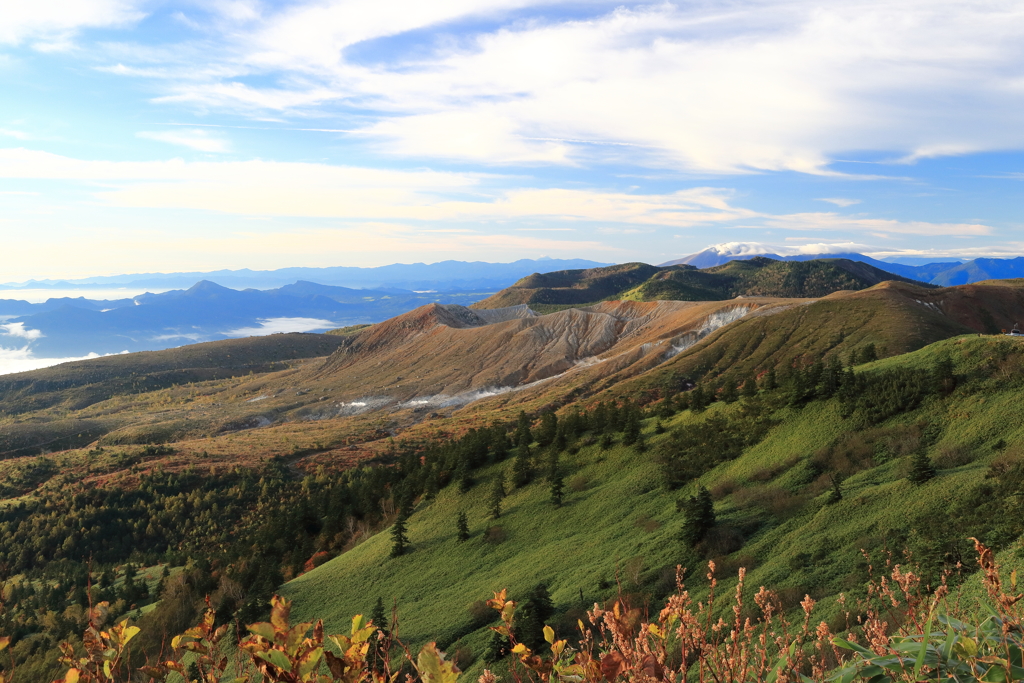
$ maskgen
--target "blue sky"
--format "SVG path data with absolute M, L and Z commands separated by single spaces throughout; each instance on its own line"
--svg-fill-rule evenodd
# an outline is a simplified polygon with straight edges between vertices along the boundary
M 136 272 L 431 262 L 447 259 L 502 261 L 543 256 L 660 263 L 721 242 L 758 242 L 793 252 L 862 251 L 877 256 L 1013 256 L 1024 254 L 1021 207 L 1024 182 L 1024 7 L 1018 2 L 774 2 L 766 0 L 654 3 L 521 0 L 337 1 L 286 3 L 231 1 L 39 0 L 6 8 L 0 18 L 0 222 L 4 258 L 0 282 Z

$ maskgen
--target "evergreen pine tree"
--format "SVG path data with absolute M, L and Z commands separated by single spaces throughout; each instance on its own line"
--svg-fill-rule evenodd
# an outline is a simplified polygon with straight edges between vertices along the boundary
M 602 434 L 602 435 L 599 443 L 601 450 L 609 450 L 614 444 L 614 439 L 610 433 L 606 432 Z
M 498 662 L 507 657 L 511 650 L 511 646 L 508 637 L 503 635 L 496 631 L 492 631 L 486 648 L 483 655 L 484 662 L 490 664 Z
M 908 480 L 915 484 L 922 484 L 936 476 L 936 470 L 934 466 L 923 449 L 919 449 L 913 454 L 911 462 L 911 470 L 908 476 Z
M 669 393 L 658 406 L 658 416 L 662 418 L 669 418 L 675 415 L 676 409 L 675 401 L 673 400 L 673 396 Z
M 517 428 L 514 441 L 516 446 L 533 444 L 534 438 L 530 428 L 530 420 L 525 411 L 520 411 L 517 421 Z
M 541 416 L 541 422 L 536 435 L 536 440 L 541 447 L 545 447 L 549 445 L 554 441 L 558 431 L 558 419 L 553 411 L 546 411 Z
M 876 348 L 874 343 L 869 343 L 860 351 L 859 361 L 861 364 L 871 362 L 878 360 Z
M 665 433 L 665 428 L 659 418 L 656 422 L 654 429 L 654 433 L 659 435 Z
M 530 593 L 523 607 L 522 616 L 519 627 L 516 633 L 518 640 L 533 650 L 536 651 L 543 647 L 544 641 L 543 629 L 554 613 L 551 597 L 545 584 L 539 583 Z
M 756 381 L 753 376 L 748 376 L 743 383 L 741 394 L 743 398 L 748 399 L 756 397 L 758 394 L 758 389 Z
M 608 405 L 602 400 L 594 409 L 590 419 L 593 431 L 597 434 L 601 434 L 605 432 L 609 425 Z
M 777 373 L 774 367 L 772 367 L 767 372 L 762 379 L 761 388 L 767 392 L 776 390 L 778 387 Z
M 498 519 L 501 514 L 502 501 L 506 494 L 502 479 L 498 476 L 492 488 L 489 504 L 490 515 L 491 519 Z
M 548 469 L 548 477 L 550 488 L 551 501 L 556 507 L 560 507 L 563 501 L 564 481 L 559 464 L 558 451 L 552 451 Z
M 689 398 L 689 403 L 691 411 L 699 413 L 706 409 L 711 402 L 711 398 L 702 385 L 698 384 L 690 393 Z
M 640 438 L 641 432 L 641 425 L 639 409 L 633 408 L 628 413 L 626 417 L 623 432 L 622 443 L 625 445 L 632 445 Z
M 370 615 L 370 619 L 377 630 L 383 631 L 386 636 L 388 632 L 389 619 L 386 613 L 382 598 L 378 597 Z
M 457 520 L 457 538 L 460 542 L 464 542 L 470 538 L 470 534 L 467 515 L 464 511 L 460 511 Z
M 817 388 L 817 395 L 821 398 L 825 399 L 830 398 L 838 393 L 841 387 L 844 376 L 843 368 L 838 354 L 833 354 L 823 369 Z
M 404 510 L 400 510 L 399 514 L 391 530 L 392 544 L 391 557 L 397 557 L 405 553 L 409 541 L 407 534 L 406 515 Z
M 456 470 L 455 475 L 458 482 L 459 492 L 465 494 L 474 486 L 475 482 L 473 478 L 472 473 L 465 460 L 462 460 Z
M 696 496 L 690 497 L 683 506 L 686 516 L 681 537 L 685 543 L 691 547 L 696 546 L 706 535 L 716 522 L 712 498 L 710 493 L 706 487 L 701 486 Z
M 504 460 L 508 457 L 509 447 L 508 441 L 504 429 L 500 427 L 496 427 L 492 429 L 492 438 L 489 446 L 491 455 L 492 462 L 500 462 Z
M 676 411 L 681 412 L 690 409 L 691 405 L 690 396 L 688 393 L 680 393 L 675 397 L 674 402 Z
M 953 391 L 956 387 L 956 380 L 954 372 L 954 367 L 952 359 L 948 355 L 944 355 L 936 360 L 932 370 L 932 379 L 933 391 L 940 394 L 947 395 Z
M 529 445 L 521 442 L 517 449 L 517 454 L 512 466 L 512 483 L 515 488 L 521 488 L 526 486 L 532 481 L 534 473 L 533 469 L 532 456 Z
M 568 446 L 568 440 L 565 432 L 560 428 L 557 433 L 554 441 L 552 445 L 554 449 L 558 452 L 564 451 Z

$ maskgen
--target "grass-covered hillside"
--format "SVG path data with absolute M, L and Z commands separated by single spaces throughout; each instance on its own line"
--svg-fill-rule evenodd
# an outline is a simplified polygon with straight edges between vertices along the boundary
M 658 267 L 635 263 L 601 268 L 531 275 L 471 307 L 484 309 L 526 304 L 545 312 L 564 306 L 578 306 L 603 300 L 622 299 L 641 301 L 671 300 L 686 301 L 705 301 L 731 299 L 740 296 L 758 296 L 796 298 L 820 297 L 843 290 L 861 290 L 887 280 L 911 283 L 912 281 L 866 264 L 845 259 L 825 259 L 802 262 L 780 261 L 764 257 L 732 261 L 723 265 L 702 269 L 686 265 Z
M 850 604 L 863 595 L 867 574 L 862 549 L 874 555 L 910 552 L 932 582 L 946 569 L 955 583 L 972 571 L 971 535 L 999 549 L 1017 548 L 1024 523 L 1018 507 L 1024 488 L 1024 345 L 1017 339 L 964 336 L 933 344 L 918 351 L 858 366 L 855 375 L 828 364 L 783 378 L 763 378 L 759 390 L 740 385 L 704 409 L 709 396 L 683 411 L 661 401 L 642 420 L 642 436 L 630 446 L 629 417 L 611 439 L 599 420 L 558 455 L 558 478 L 565 481 L 561 507 L 552 502 L 550 461 L 560 444 L 531 446 L 536 474 L 528 484 L 513 486 L 520 464 L 514 459 L 485 466 L 416 501 L 407 520 L 408 551 L 393 558 L 393 535 L 384 532 L 283 586 L 302 618 L 325 617 L 329 628 L 340 629 L 353 613 L 369 613 L 378 598 L 397 605 L 402 637 L 416 643 L 432 638 L 480 666 L 488 646 L 487 612 L 476 602 L 507 586 L 512 596 L 525 599 L 538 583 L 546 583 L 557 613 L 553 619 L 568 633 L 583 608 L 623 591 L 653 610 L 673 585 L 675 565 L 688 566 L 699 593 L 706 561 L 713 558 L 724 575 L 748 567 L 748 584 L 772 586 L 790 610 L 808 593 L 819 601 L 818 615 L 838 629 L 843 621 L 835 598 L 842 592 Z M 693 544 L 693 505 L 704 486 L 713 500 L 715 522 Z M 497 481 L 509 489 L 496 519 L 491 511 Z M 466 513 L 471 537 L 458 540 L 458 513 Z M 670 401 L 696 400 L 691 393 Z

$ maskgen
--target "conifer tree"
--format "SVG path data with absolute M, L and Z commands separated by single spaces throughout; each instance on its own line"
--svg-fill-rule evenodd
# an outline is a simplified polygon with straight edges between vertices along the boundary
M 721 400 L 726 403 L 734 403 L 739 397 L 735 383 L 731 380 L 727 380 L 722 389 L 721 396 Z
M 492 430 L 493 436 L 489 445 L 492 462 L 500 462 L 504 460 L 508 457 L 509 447 L 507 438 L 503 428 L 495 428 Z
M 554 614 L 553 604 L 547 588 L 545 584 L 539 583 L 530 593 L 523 607 L 522 618 L 517 632 L 518 640 L 533 650 L 538 650 L 544 645 L 544 637 L 543 630 L 546 623 Z
M 541 422 L 539 427 L 535 436 L 538 443 L 541 447 L 545 447 L 549 445 L 554 441 L 558 431 L 558 419 L 553 411 L 546 411 L 541 416 Z
M 568 445 L 568 439 L 566 435 L 567 429 L 563 429 L 562 425 L 559 425 L 554 441 L 552 442 L 552 446 L 556 452 L 564 451 Z
M 874 343 L 869 343 L 861 350 L 859 360 L 862 364 L 878 360 L 876 348 Z
M 637 442 L 641 435 L 641 426 L 639 410 L 634 407 L 628 413 L 626 417 L 623 432 L 622 443 L 625 445 L 631 445 Z
M 512 466 L 512 483 L 515 488 L 521 488 L 526 486 L 532 481 L 534 473 L 530 448 L 526 443 L 521 443 L 517 448 L 517 454 Z
M 690 409 L 691 405 L 689 393 L 680 393 L 675 397 L 674 402 L 676 411 L 681 412 Z
M 604 433 L 609 426 L 609 420 L 608 407 L 606 403 L 601 401 L 594 409 L 591 419 L 592 428 L 596 435 Z
M 654 429 L 654 433 L 659 435 L 665 433 L 666 430 L 660 419 L 656 421 Z
M 459 464 L 455 472 L 455 477 L 457 480 L 460 493 L 467 493 L 475 483 L 470 469 L 466 460 L 464 458 Z
M 507 657 L 511 650 L 510 642 L 508 637 L 496 631 L 492 631 L 488 644 L 483 656 L 485 663 L 491 664 L 498 662 Z
M 817 388 L 817 394 L 820 398 L 827 399 L 837 394 L 840 390 L 844 376 L 842 364 L 837 353 L 830 357 L 828 362 L 824 367 Z
M 662 418 L 669 418 L 675 415 L 676 409 L 675 401 L 673 400 L 673 396 L 669 393 L 658 406 L 658 416 Z
M 517 421 L 517 427 L 514 442 L 517 446 L 533 444 L 534 438 L 530 428 L 530 420 L 525 411 L 520 411 Z
M 601 450 L 609 450 L 614 444 L 614 439 L 610 433 L 605 432 L 602 435 L 599 443 Z
M 954 372 L 954 367 L 952 359 L 947 355 L 943 355 L 936 360 L 932 370 L 932 380 L 933 390 L 937 393 L 947 395 L 953 391 L 956 387 L 956 378 Z
M 561 507 L 563 501 L 564 481 L 559 463 L 558 452 L 553 450 L 549 463 L 548 476 L 550 487 L 551 502 L 557 507 Z
M 716 519 L 711 494 L 705 486 L 701 486 L 696 496 L 691 497 L 683 505 L 686 516 L 681 537 L 685 543 L 691 547 L 696 546 L 716 523 Z
M 502 479 L 498 476 L 492 488 L 489 504 L 490 516 L 493 519 L 497 519 L 501 516 L 502 501 L 506 494 Z
M 767 372 L 762 379 L 762 384 L 761 388 L 766 391 L 775 391 L 778 387 L 778 383 L 776 370 L 773 366 Z
M 389 619 L 386 613 L 382 598 L 378 597 L 370 615 L 370 619 L 375 627 L 386 635 L 388 634 Z
M 699 384 L 690 392 L 689 401 L 690 409 L 694 412 L 703 412 L 711 402 L 711 398 L 705 390 L 703 385 Z
M 391 557 L 397 557 L 405 553 L 409 540 L 407 536 L 406 514 L 403 508 L 399 513 L 391 530 L 392 544 Z
M 936 470 L 934 466 L 923 449 L 919 449 L 913 454 L 911 462 L 911 469 L 907 479 L 915 484 L 922 484 L 936 476 Z
M 470 534 L 467 515 L 464 511 L 460 511 L 457 520 L 457 538 L 460 542 L 464 542 L 470 538 Z
M 741 394 L 742 397 L 746 399 L 755 398 L 758 394 L 758 387 L 755 378 L 752 376 L 747 376 L 743 383 Z

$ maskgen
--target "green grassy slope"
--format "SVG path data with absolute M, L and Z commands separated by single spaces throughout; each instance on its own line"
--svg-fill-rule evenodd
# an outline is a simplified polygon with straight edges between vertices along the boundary
M 948 520 L 951 507 L 975 494 L 996 458 L 1024 458 L 1024 401 L 1019 401 L 1024 347 L 1018 339 L 963 336 L 858 368 L 871 374 L 896 367 L 927 368 L 946 355 L 952 359 L 963 385 L 948 397 L 932 396 L 916 409 L 866 429 L 842 415 L 838 400 L 816 401 L 801 408 L 786 407 L 772 394 L 760 398 L 777 423 L 764 440 L 677 492 L 664 489 L 654 455 L 667 435 L 653 434 L 654 417 L 644 423 L 652 448 L 643 454 L 619 445 L 605 451 L 593 444 L 561 459 L 568 473 L 566 504 L 558 510 L 550 504 L 547 484 L 542 479 L 507 497 L 500 520 L 487 520 L 487 504 L 492 478 L 506 473 L 508 461 L 481 472 L 476 486 L 464 495 L 451 484 L 432 501 L 421 502 L 408 522 L 413 552 L 390 559 L 391 539 L 386 532 L 283 586 L 283 593 L 296 601 L 296 617 L 325 617 L 328 629 L 341 629 L 352 614 L 369 612 L 377 598 L 397 602 L 403 638 L 416 644 L 432 638 L 449 648 L 467 647 L 480 655 L 488 634 L 474 623 L 468 607 L 503 587 L 520 597 L 541 580 L 547 582 L 566 629 L 582 606 L 614 596 L 616 577 L 625 591 L 655 599 L 671 587 L 672 567 L 679 563 L 690 568 L 699 595 L 705 560 L 715 558 L 722 574 L 748 566 L 748 586 L 766 585 L 778 590 L 785 606 L 793 609 L 806 592 L 821 601 L 816 618 L 836 620 L 840 609 L 834 599 L 841 592 L 857 597 L 867 577 L 860 551 L 925 547 L 916 537 L 933 527 L 949 526 L 953 535 L 981 534 L 966 521 Z M 678 540 L 685 516 L 676 510 L 676 499 L 693 493 L 700 482 L 715 494 L 718 524 L 700 553 Z M 842 501 L 828 505 L 829 488 L 809 465 L 828 447 L 839 444 L 867 459 L 842 479 Z M 918 486 L 906 480 L 910 453 L 923 447 L 940 469 L 937 478 Z M 686 411 L 664 422 L 669 429 L 718 415 L 733 416 L 748 408 L 743 403 L 715 404 L 702 416 Z M 456 541 L 456 515 L 465 510 L 474 536 L 464 544 Z M 501 525 L 507 538 L 497 546 L 483 542 L 485 527 Z
M 731 299 L 737 296 L 761 296 L 794 298 L 817 297 L 844 290 L 861 290 L 887 280 L 907 282 L 911 281 L 865 264 L 843 259 L 827 259 L 802 262 L 788 262 L 759 257 L 705 269 L 682 265 L 662 268 L 634 263 L 602 268 L 531 275 L 487 299 L 472 305 L 476 308 L 495 308 L 519 304 L 554 306 L 578 305 L 613 299 L 644 301 L 666 300 L 707 301 Z

